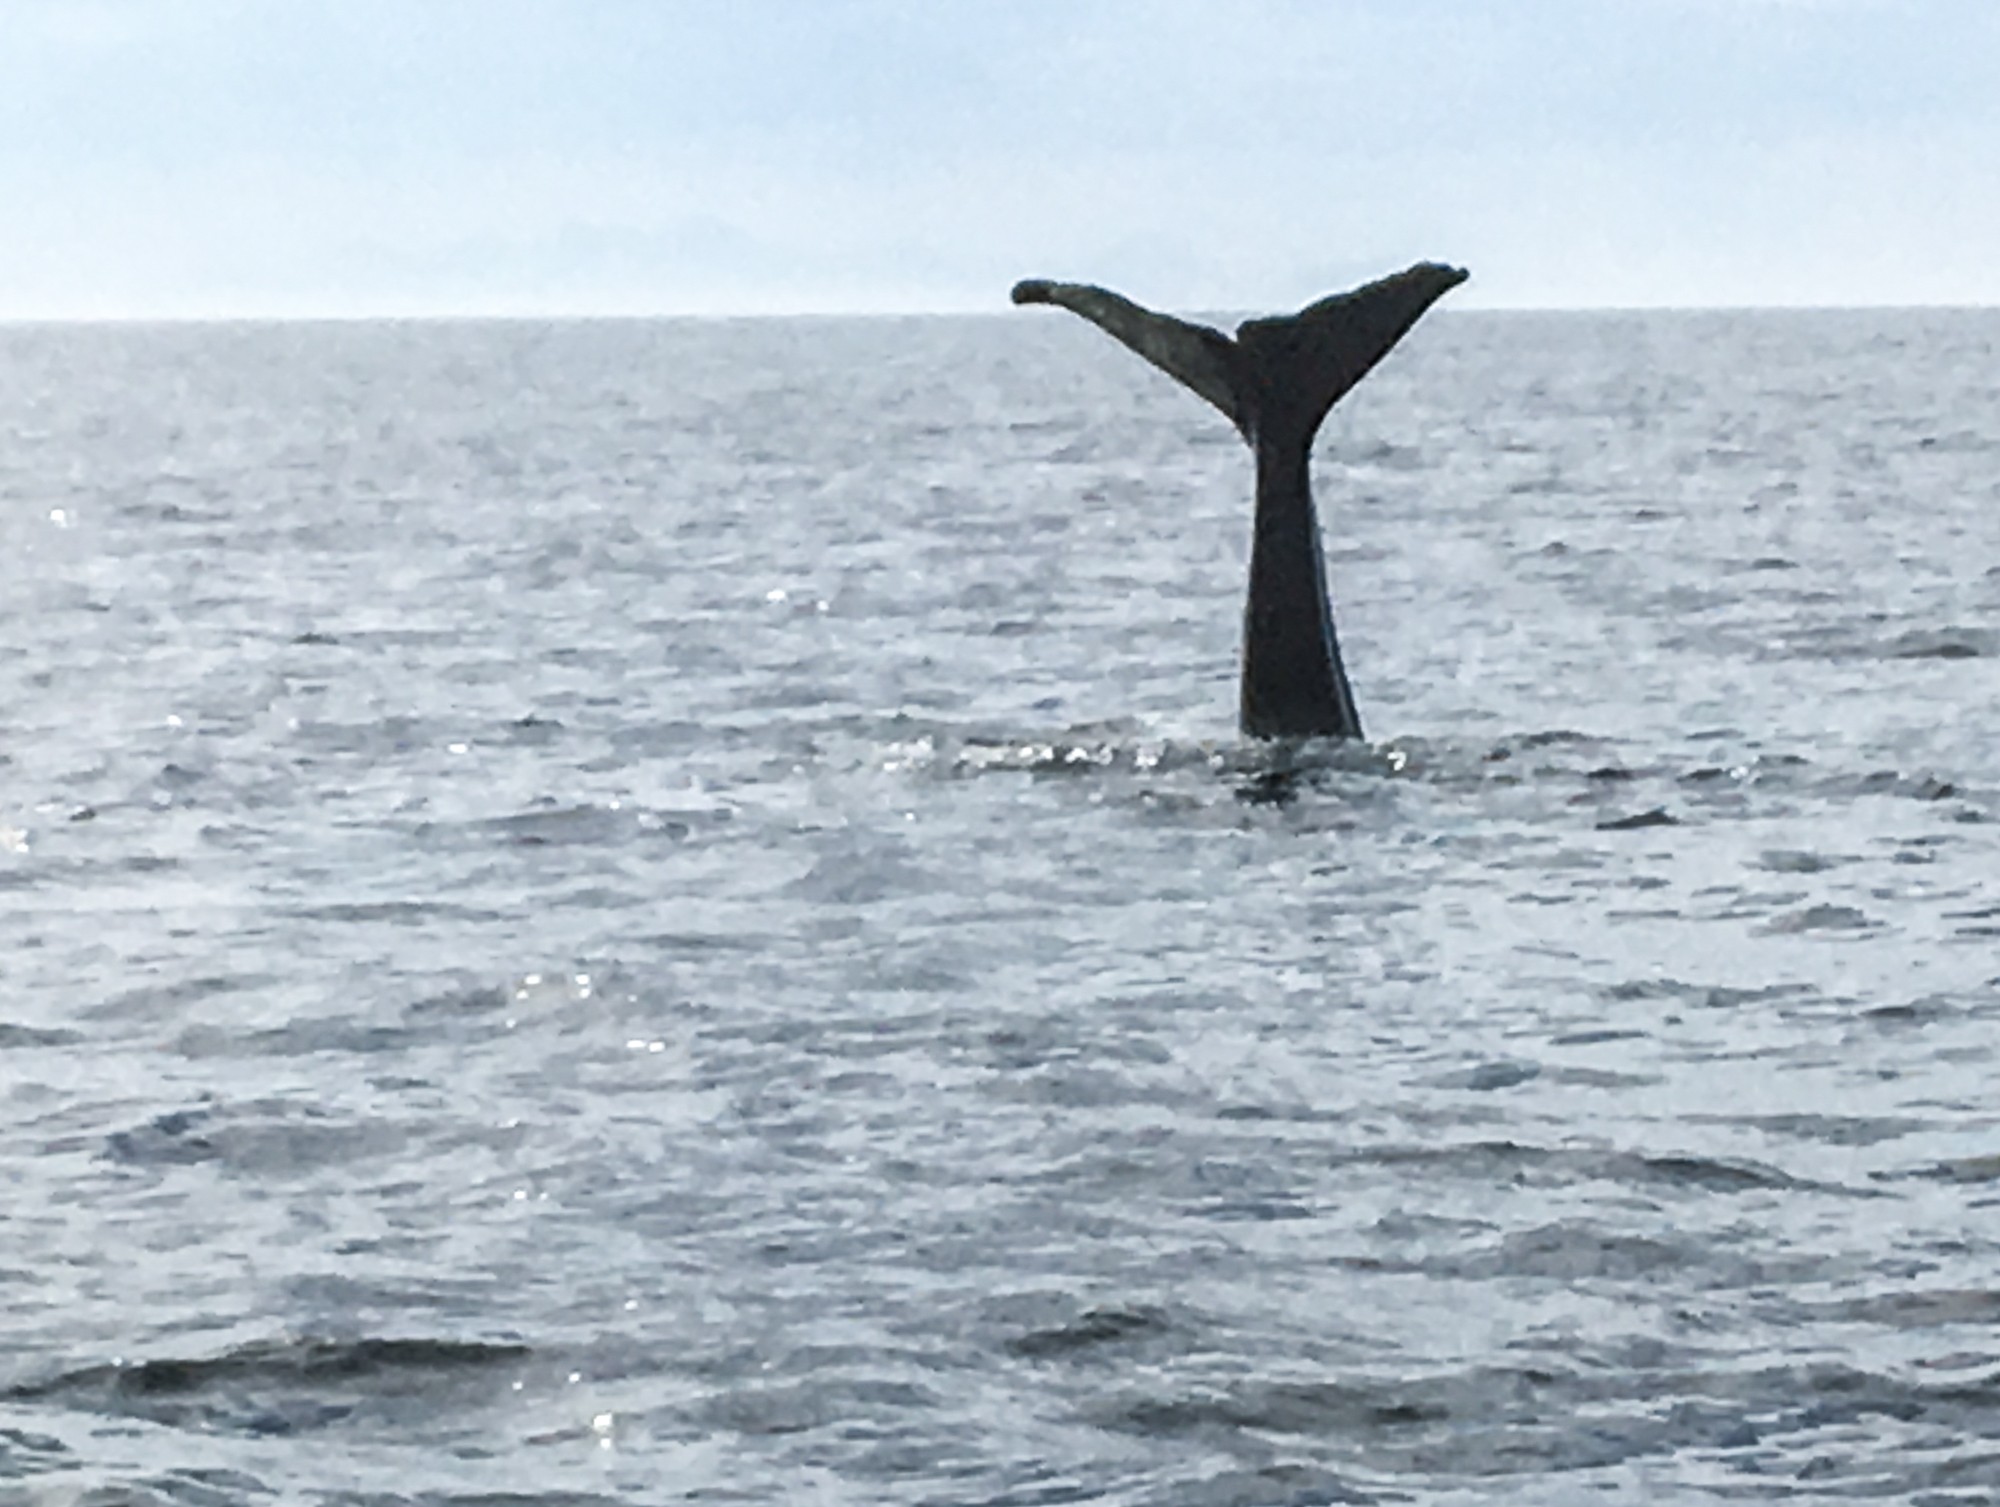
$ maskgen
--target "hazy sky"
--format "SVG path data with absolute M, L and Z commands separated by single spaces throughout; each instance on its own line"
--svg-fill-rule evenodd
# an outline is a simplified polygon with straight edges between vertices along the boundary
M 1106 282 L 1170 307 L 1281 307 L 1425 257 L 1460 261 L 1475 273 L 1456 306 L 2000 303 L 2000 0 L 0 0 L 0 317 L 306 313 L 720 312 L 997 309 L 1017 276 L 1039 274 Z

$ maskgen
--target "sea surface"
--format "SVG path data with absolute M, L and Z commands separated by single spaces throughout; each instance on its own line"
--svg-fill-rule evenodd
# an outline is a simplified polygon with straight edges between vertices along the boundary
M 2000 1496 L 2000 311 L 1524 315 L 1442 309 L 1334 412 L 1315 461 L 1338 617 L 1370 744 L 1264 748 L 1236 736 L 1234 682 L 1249 523 L 1250 457 L 1218 415 L 1080 322 L 1040 311 L 961 319 L 49 326 L 0 328 L 0 1504 L 1149 1504 L 1990 1503 Z

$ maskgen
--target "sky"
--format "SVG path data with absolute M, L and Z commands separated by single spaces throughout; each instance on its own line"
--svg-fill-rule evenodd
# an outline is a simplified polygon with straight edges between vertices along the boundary
M 1161 307 L 1280 309 L 1427 258 L 1471 268 L 1456 307 L 2000 304 L 2000 0 L 326 0 L 0 0 L 0 319 L 1000 311 L 1013 281 L 1033 275 L 1106 283 Z

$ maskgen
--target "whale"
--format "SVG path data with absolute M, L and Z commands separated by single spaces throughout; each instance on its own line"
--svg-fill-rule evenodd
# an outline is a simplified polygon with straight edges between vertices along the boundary
M 1240 674 L 1239 725 L 1244 735 L 1258 739 L 1363 738 L 1362 726 L 1336 635 L 1319 524 L 1310 486 L 1310 457 L 1314 439 L 1330 408 L 1376 366 L 1438 299 L 1469 277 L 1463 268 L 1426 261 L 1356 289 L 1322 298 L 1293 314 L 1253 319 L 1239 325 L 1233 338 L 1216 329 L 1151 310 L 1099 286 L 1039 279 L 1025 279 L 1012 287 L 1013 304 L 1059 306 L 1088 320 L 1220 410 L 1254 452 L 1255 506 Z

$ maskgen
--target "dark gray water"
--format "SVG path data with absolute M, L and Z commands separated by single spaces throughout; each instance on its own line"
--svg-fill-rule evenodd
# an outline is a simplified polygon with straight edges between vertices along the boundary
M 1234 738 L 1234 658 L 1248 528 L 1249 458 L 1219 418 L 1081 325 L 1055 320 L 18 328 L 0 331 L 0 1492 L 5 1503 L 1379 1503 L 1898 1499 L 1991 1502 L 2000 1475 L 2000 314 L 1509 316 L 1440 313 L 1335 413 L 1318 459 L 1342 636 L 1373 746 L 1276 754 Z

